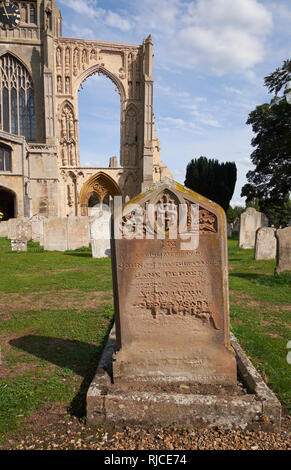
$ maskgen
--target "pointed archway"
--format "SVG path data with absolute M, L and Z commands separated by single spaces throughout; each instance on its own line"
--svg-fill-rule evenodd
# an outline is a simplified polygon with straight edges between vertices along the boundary
M 3 218 L 2 219 L 3 221 L 7 220 L 16 216 L 16 194 L 11 190 L 7 188 L 0 186 L 0 210 L 3 214 Z
M 101 204 L 105 201 L 107 197 L 121 196 L 121 191 L 117 183 L 110 176 L 103 172 L 98 172 L 87 180 L 84 184 L 81 190 L 79 199 L 79 203 L 81 207 L 81 215 L 88 215 L 88 206 L 94 202 Z

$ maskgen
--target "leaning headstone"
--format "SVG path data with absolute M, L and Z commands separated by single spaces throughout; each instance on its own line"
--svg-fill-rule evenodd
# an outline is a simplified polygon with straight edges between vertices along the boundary
M 240 217 L 240 222 L 239 243 L 239 247 L 247 249 L 254 248 L 255 244 L 255 238 L 257 229 L 264 226 L 268 226 L 268 219 L 263 213 L 256 211 L 256 208 L 248 207 L 245 212 L 242 213 Z
M 277 248 L 277 261 L 276 272 L 279 273 L 285 271 L 291 271 L 291 227 L 285 227 L 287 228 L 277 230 L 276 233 L 278 243 Z
M 223 209 L 216 204 L 171 180 L 167 179 L 155 184 L 146 192 L 132 200 L 127 207 L 128 212 L 123 218 L 123 229 L 121 239 L 113 239 L 113 267 L 114 290 L 118 351 L 113 366 L 114 384 L 120 384 L 147 380 L 151 383 L 160 381 L 168 384 L 172 382 L 234 385 L 236 381 L 236 362 L 234 353 L 230 345 L 229 326 L 227 239 L 226 219 Z M 186 227 L 172 239 L 168 221 L 177 219 L 180 205 L 187 211 L 180 216 L 179 223 Z M 197 226 L 192 227 L 192 208 L 199 218 L 199 239 L 197 244 Z M 152 217 L 145 216 L 149 207 L 154 208 Z M 135 238 L 130 238 L 136 229 Z M 166 223 L 159 224 L 159 220 Z M 148 218 L 150 223 L 146 225 Z
M 255 248 L 255 259 L 260 260 L 275 259 L 276 255 L 277 244 L 276 233 L 276 229 L 272 227 L 261 227 L 256 231 Z
M 90 218 L 90 236 L 92 251 L 92 258 L 102 258 L 110 256 L 110 249 L 111 227 L 110 229 L 111 214 L 108 207 L 99 209 L 99 214 L 95 209 L 95 216 Z
M 18 251 L 26 252 L 27 250 L 27 240 L 15 240 L 11 239 L 11 249 L 13 252 Z

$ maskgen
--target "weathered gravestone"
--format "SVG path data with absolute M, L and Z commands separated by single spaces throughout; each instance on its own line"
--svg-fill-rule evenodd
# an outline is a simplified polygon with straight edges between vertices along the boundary
M 245 212 L 242 213 L 240 217 L 240 222 L 239 243 L 239 247 L 247 249 L 254 248 L 255 244 L 255 238 L 257 229 L 264 226 L 268 226 L 268 219 L 263 213 L 256 211 L 256 208 L 248 207 Z
M 110 256 L 110 250 L 111 228 L 110 224 L 111 220 L 111 213 L 108 207 L 107 206 L 100 208 L 98 212 L 95 207 L 94 217 L 90 217 L 90 236 L 92 251 L 92 258 L 101 258 Z
M 230 238 L 232 237 L 232 227 L 230 223 L 227 223 L 227 237 Z
M 233 336 L 230 341 L 229 324 L 227 246 L 227 234 L 225 213 L 218 205 L 167 178 L 157 183 L 125 205 L 124 212 L 114 206 L 114 238 L 112 242 L 112 266 L 114 286 L 115 326 L 112 330 L 87 394 L 87 422 L 92 425 L 109 424 L 119 425 L 130 424 L 146 425 L 212 427 L 280 431 L 281 405 L 249 361 Z M 241 388 L 237 381 L 237 371 L 245 386 Z M 121 211 L 122 231 L 118 221 Z M 176 209 L 179 205 L 184 209 L 180 212 Z M 175 221 L 179 228 L 175 234 Z
M 45 217 L 39 214 L 36 214 L 30 218 L 32 236 L 32 240 L 41 244 L 39 245 L 43 245 L 44 242 L 43 237 L 44 237 L 43 232 L 43 226 Z
M 132 200 L 128 209 L 129 213 L 123 217 L 123 230 L 122 239 L 115 239 L 113 245 L 114 253 L 113 270 L 118 351 L 113 366 L 114 383 L 120 383 L 141 378 L 160 380 L 231 385 L 236 383 L 236 362 L 234 353 L 230 345 L 229 326 L 227 239 L 225 212 L 218 205 L 170 180 L 163 184 L 157 183 L 147 192 Z M 186 209 L 186 213 L 181 215 L 178 223 L 186 222 L 184 230 L 191 231 L 191 207 L 199 206 L 199 242 L 197 247 L 191 241 L 190 234 L 178 234 L 173 240 L 166 228 L 175 207 L 179 215 L 179 204 Z M 146 238 L 146 209 L 149 203 L 153 209 L 153 215 L 148 234 L 151 238 Z M 127 239 L 133 227 L 137 228 L 137 235 L 142 238 Z M 158 225 L 158 211 L 161 211 L 164 228 Z M 136 211 L 131 212 L 132 203 L 138 204 Z M 197 236 L 194 228 L 191 235 Z
M 9 219 L 8 224 L 8 237 L 9 239 L 20 240 L 27 240 L 25 241 L 31 240 L 31 225 L 29 219 L 25 217 L 18 217 L 20 218 L 15 218 Z
M 277 261 L 276 272 L 279 273 L 285 271 L 291 271 L 291 227 L 285 227 L 287 228 L 277 230 L 276 233 L 278 243 L 277 248 Z
M 11 247 L 12 251 L 27 251 L 27 241 L 31 239 L 31 226 L 30 222 L 28 218 L 17 218 L 15 219 L 10 219 L 9 223 L 8 228 L 9 233 L 8 234 L 11 241 Z
M 272 227 L 261 227 L 256 231 L 255 248 L 255 260 L 261 260 L 274 259 L 276 256 L 277 243 L 276 234 L 276 229 Z
M 89 229 L 89 218 L 86 216 L 75 217 L 52 217 L 46 218 L 43 222 L 43 229 L 44 249 L 48 251 L 59 251 L 74 250 L 83 247 L 88 247 L 90 242 Z

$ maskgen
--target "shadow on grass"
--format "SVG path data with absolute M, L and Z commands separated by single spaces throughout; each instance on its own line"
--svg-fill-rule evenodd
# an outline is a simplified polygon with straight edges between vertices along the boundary
M 88 389 L 94 377 L 100 359 L 108 338 L 109 333 L 112 327 L 111 322 L 99 345 L 95 345 L 79 341 L 52 337 L 29 335 L 14 339 L 9 342 L 10 345 L 27 352 L 41 359 L 49 362 L 65 369 L 67 374 L 67 370 L 71 370 L 74 373 L 84 378 L 78 392 L 72 401 L 68 409 L 70 413 L 80 419 L 86 416 L 86 397 Z
M 291 281 L 291 273 L 272 274 L 268 275 L 267 274 L 245 273 L 238 273 L 230 272 L 229 275 L 231 277 L 235 277 L 252 281 L 254 281 L 255 284 L 259 284 L 264 286 L 268 286 L 273 287 L 271 286 L 289 285 Z
M 66 252 L 63 254 L 70 256 L 84 257 L 88 257 L 92 258 L 92 254 L 91 252 L 85 253 L 87 252 Z

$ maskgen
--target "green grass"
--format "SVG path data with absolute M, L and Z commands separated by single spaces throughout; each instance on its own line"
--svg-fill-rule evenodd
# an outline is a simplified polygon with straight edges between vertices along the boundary
M 11 253 L 9 240 L 0 238 L 0 302 L 4 298 L 8 308 L 1 308 L 0 336 L 1 354 L 0 379 L 0 435 L 3 439 L 7 431 L 16 431 L 25 424 L 25 418 L 46 403 L 64 403 L 70 412 L 80 417 L 84 416 L 86 392 L 94 374 L 112 324 L 113 316 L 111 266 L 110 259 L 93 259 L 89 248 L 63 252 L 46 252 L 37 244 L 29 241 L 27 253 Z M 87 303 L 96 292 L 102 293 L 98 298 L 94 297 L 94 308 L 88 308 Z M 32 295 L 34 301 L 44 299 L 43 305 L 39 310 L 31 302 Z M 67 308 L 64 298 L 69 302 L 74 301 L 75 307 Z
M 231 328 L 234 333 L 254 364 L 261 372 L 271 388 L 277 394 L 283 405 L 290 412 L 291 410 L 291 365 L 287 363 L 287 344 L 291 337 L 291 272 L 274 274 L 275 260 L 259 261 L 254 261 L 254 250 L 239 249 L 237 240 L 231 239 L 229 243 L 229 264 L 230 268 L 229 275 Z
M 113 320 L 111 265 L 110 259 L 93 259 L 89 248 L 65 252 L 45 252 L 37 243 L 28 242 L 28 253 L 11 253 L 9 240 L 0 238 L 0 335 L 1 355 L 0 378 L 0 435 L 4 439 L 7 432 L 22 429 L 28 416 L 46 403 L 63 403 L 69 411 L 81 418 L 85 416 L 85 399 L 87 390 L 95 371 Z M 291 366 L 287 362 L 287 343 L 291 338 L 290 326 L 291 322 L 290 297 L 291 273 L 274 275 L 275 261 L 254 261 L 253 250 L 239 250 L 237 240 L 231 239 L 229 243 L 229 266 L 231 329 L 255 365 L 261 372 L 286 409 L 291 410 L 290 381 Z

